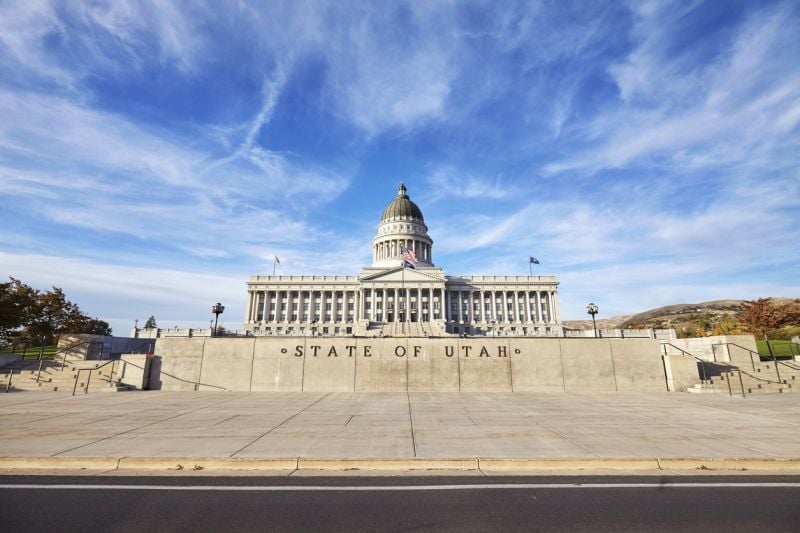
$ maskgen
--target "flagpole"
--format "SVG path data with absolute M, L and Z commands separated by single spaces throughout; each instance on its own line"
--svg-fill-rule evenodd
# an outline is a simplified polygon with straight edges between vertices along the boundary
M 401 292 L 403 299 L 402 298 L 403 308 L 403 313 L 405 310 L 405 306 L 404 308 L 405 301 L 404 276 L 405 268 L 406 270 L 405 263 L 405 259 L 404 254 L 401 260 L 402 269 L 401 278 Z M 403 319 L 401 322 L 405 321 L 405 314 L 403 314 Z
M 532 278 L 532 261 L 529 260 L 529 269 L 530 275 Z
M 277 260 L 277 259 L 276 255 L 273 261 L 273 277 L 275 276 Z

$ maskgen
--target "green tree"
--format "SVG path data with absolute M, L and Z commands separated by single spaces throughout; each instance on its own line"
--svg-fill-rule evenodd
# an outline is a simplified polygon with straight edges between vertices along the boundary
M 155 317 L 152 314 L 147 320 L 144 325 L 144 329 L 154 329 L 158 327 L 157 324 Z
M 11 281 L 0 284 L 0 340 L 6 341 L 13 337 L 29 343 L 37 342 L 41 339 L 48 343 L 52 343 L 55 336 L 65 333 L 92 333 L 106 335 L 112 333 L 108 323 L 96 318 L 91 318 L 84 314 L 77 305 L 67 299 L 62 289 L 55 287 L 50 291 L 38 291 L 14 278 L 9 278 Z
M 18 332 L 35 314 L 37 291 L 31 287 L 10 276 L 10 282 L 0 283 L 0 341 L 5 341 Z

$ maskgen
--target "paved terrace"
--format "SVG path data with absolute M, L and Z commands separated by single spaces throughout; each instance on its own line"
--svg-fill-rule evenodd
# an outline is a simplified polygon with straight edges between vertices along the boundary
M 702 459 L 800 459 L 800 394 L 751 396 L 747 398 L 669 393 L 409 393 L 272 393 L 170 392 L 152 391 L 69 396 L 65 393 L 0 393 L 0 468 L 7 468 L 11 457 L 31 459 L 27 466 L 36 466 L 36 460 L 60 462 L 51 458 L 166 458 L 166 464 L 177 458 L 261 459 L 300 458 L 421 460 L 426 459 L 485 458 L 604 460 L 621 458 Z

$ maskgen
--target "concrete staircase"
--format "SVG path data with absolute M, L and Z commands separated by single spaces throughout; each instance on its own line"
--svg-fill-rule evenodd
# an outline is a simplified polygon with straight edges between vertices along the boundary
M 73 360 L 68 359 L 63 367 L 61 362 L 46 360 L 42 362 L 41 372 L 39 372 L 39 361 L 25 361 L 4 367 L 0 372 L 0 391 L 5 391 L 10 380 L 9 392 L 22 391 L 48 392 L 63 391 L 79 393 L 90 392 L 113 392 L 129 390 L 129 386 L 118 384 L 118 370 L 121 366 L 111 361 Z
M 780 380 L 773 362 L 759 362 L 754 366 L 744 366 L 739 367 L 709 363 L 705 364 L 708 379 L 686 390 L 691 393 L 714 393 L 730 395 L 741 395 L 797 392 L 800 387 L 800 365 L 792 363 L 779 364 Z

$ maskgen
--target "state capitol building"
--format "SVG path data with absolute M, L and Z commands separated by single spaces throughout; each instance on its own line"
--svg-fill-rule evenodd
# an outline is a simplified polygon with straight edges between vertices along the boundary
M 372 245 L 372 264 L 355 276 L 251 276 L 247 282 L 248 304 L 244 328 L 253 335 L 392 336 L 446 336 L 452 334 L 503 336 L 562 336 L 557 293 L 558 282 L 554 276 L 449 276 L 433 263 L 433 242 L 420 209 L 408 196 L 406 187 L 401 183 L 396 196 L 383 211 Z

